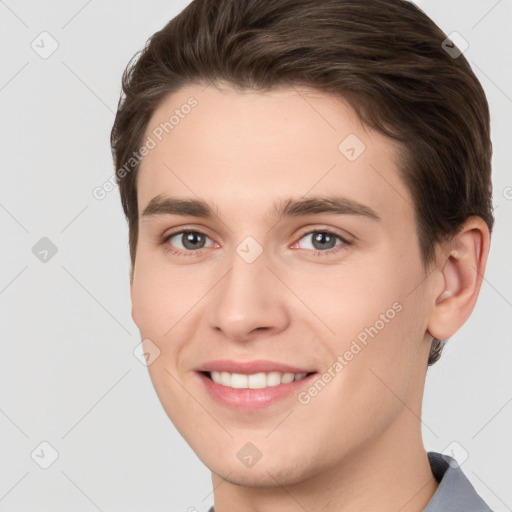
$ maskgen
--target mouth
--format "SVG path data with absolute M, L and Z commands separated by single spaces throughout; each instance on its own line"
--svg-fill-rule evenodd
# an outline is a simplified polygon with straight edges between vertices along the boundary
M 274 371 L 270 372 L 260 372 L 252 374 L 231 373 L 224 371 L 201 371 L 200 373 L 216 384 L 234 389 L 263 389 L 291 383 L 302 380 L 318 372 L 301 372 L 299 373 Z
M 252 413 L 274 406 L 273 412 L 282 412 L 283 407 L 289 408 L 298 405 L 297 400 L 289 401 L 302 390 L 311 385 L 319 372 L 283 372 L 273 371 L 248 374 L 234 373 L 223 371 L 207 371 L 203 370 L 196 373 L 204 389 L 209 397 L 224 408 L 243 413 Z

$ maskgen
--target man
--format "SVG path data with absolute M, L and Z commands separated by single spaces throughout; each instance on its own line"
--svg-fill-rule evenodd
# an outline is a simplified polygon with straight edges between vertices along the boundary
M 446 43 L 446 36 L 417 6 L 402 0 L 303 0 L 194 1 L 152 38 L 123 76 L 123 91 L 111 139 L 123 207 L 129 223 L 132 314 L 149 357 L 149 373 L 163 407 L 182 436 L 212 473 L 215 512 L 248 511 L 489 511 L 452 457 L 425 451 L 421 435 L 421 406 L 427 367 L 439 360 L 443 343 L 465 323 L 475 306 L 486 265 L 492 228 L 490 115 L 484 93 L 466 60 Z

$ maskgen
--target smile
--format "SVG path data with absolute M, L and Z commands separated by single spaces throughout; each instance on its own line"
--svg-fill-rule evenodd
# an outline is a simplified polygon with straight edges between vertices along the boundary
M 316 378 L 317 372 L 302 372 L 298 373 L 273 371 L 248 374 L 232 373 L 224 371 L 203 371 L 196 372 L 205 391 L 218 404 L 233 410 L 249 412 L 265 409 L 271 405 L 289 399 L 311 384 L 312 379 Z M 287 402 L 295 406 L 297 401 Z
M 287 372 L 285 373 L 276 371 L 270 372 L 263 372 L 251 374 L 245 374 L 215 371 L 210 372 L 204 372 L 212 381 L 218 384 L 236 389 L 242 389 L 246 388 L 253 389 L 261 389 L 285 384 L 303 379 L 309 373 L 295 373 Z

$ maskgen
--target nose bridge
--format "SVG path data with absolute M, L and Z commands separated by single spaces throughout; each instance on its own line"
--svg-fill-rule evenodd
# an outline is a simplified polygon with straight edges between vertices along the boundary
M 265 328 L 270 331 L 278 331 L 284 328 L 287 322 L 287 315 L 282 298 L 282 291 L 274 274 L 266 267 L 270 265 L 268 254 L 258 242 L 252 237 L 246 237 L 235 249 L 229 260 L 230 269 L 221 280 L 216 288 L 211 307 L 210 322 L 212 327 L 222 330 L 227 337 L 243 339 L 256 329 Z

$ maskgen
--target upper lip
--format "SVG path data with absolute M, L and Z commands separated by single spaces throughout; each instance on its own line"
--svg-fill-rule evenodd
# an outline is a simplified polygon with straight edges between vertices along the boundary
M 225 360 L 215 360 L 207 362 L 195 369 L 200 372 L 223 371 L 231 373 L 244 374 L 266 373 L 276 371 L 274 372 L 289 373 L 306 373 L 315 372 L 315 370 L 301 368 L 278 362 L 266 360 L 238 361 L 223 359 Z

